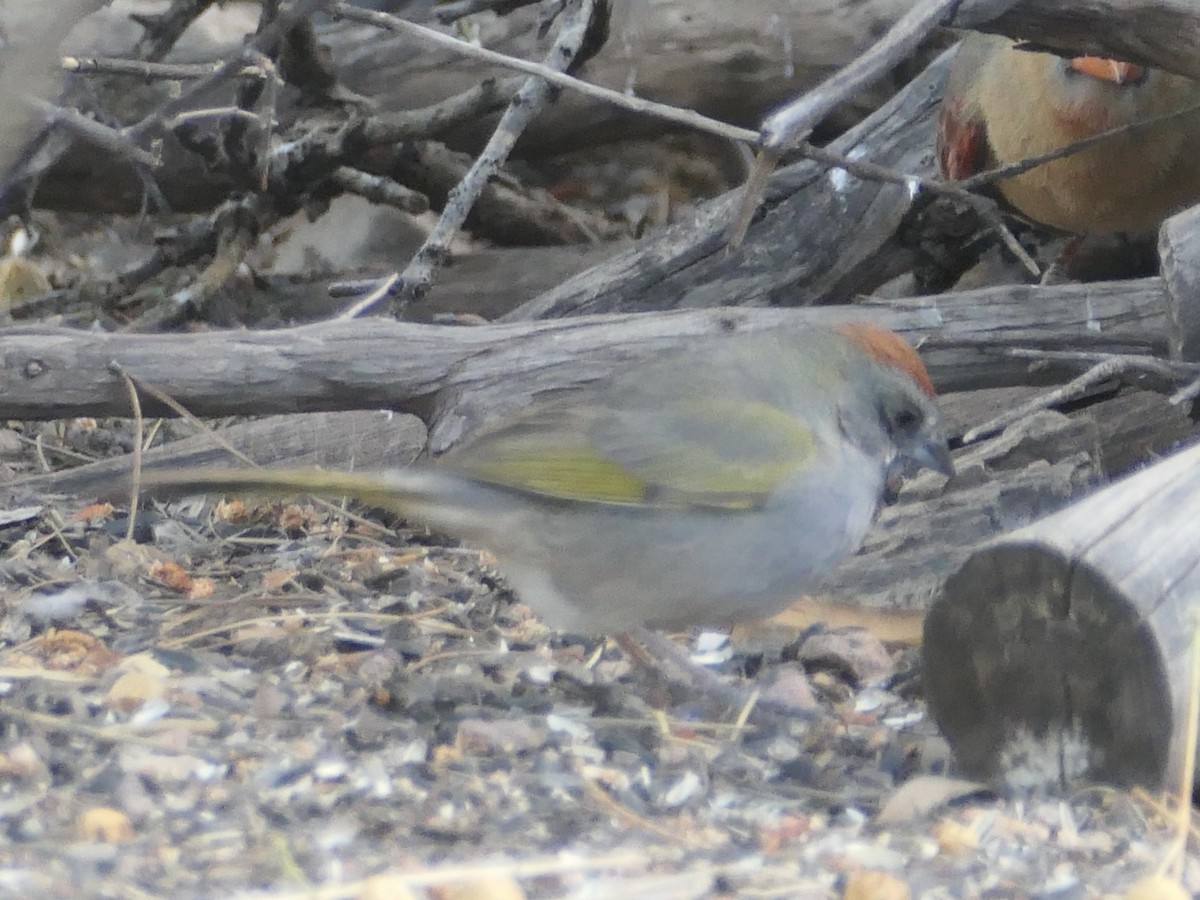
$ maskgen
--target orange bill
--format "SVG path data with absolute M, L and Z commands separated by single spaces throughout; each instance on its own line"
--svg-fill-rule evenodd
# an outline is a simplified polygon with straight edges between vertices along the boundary
M 1140 81 L 1145 75 L 1145 68 L 1136 64 L 1093 56 L 1074 57 L 1070 62 L 1071 68 L 1077 72 L 1096 78 L 1109 81 L 1119 85 Z

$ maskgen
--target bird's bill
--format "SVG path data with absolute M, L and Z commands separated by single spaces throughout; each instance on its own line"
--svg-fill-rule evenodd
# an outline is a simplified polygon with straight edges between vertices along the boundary
M 941 437 L 933 439 L 913 450 L 907 450 L 893 458 L 890 462 L 885 473 L 883 493 L 883 502 L 889 506 L 899 498 L 900 489 L 905 478 L 912 475 L 920 468 L 928 468 L 950 477 L 956 473 L 946 441 Z
M 955 474 L 954 464 L 946 441 L 939 437 L 923 444 L 909 454 L 909 458 L 921 466 L 933 470 L 949 477 Z
M 1079 73 L 1120 85 L 1140 81 L 1145 75 L 1144 67 L 1134 64 L 1101 57 L 1090 56 L 1074 57 L 1069 64 L 1071 69 Z

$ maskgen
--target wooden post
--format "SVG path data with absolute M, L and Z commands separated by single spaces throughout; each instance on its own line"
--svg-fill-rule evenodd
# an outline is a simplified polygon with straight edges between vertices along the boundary
M 926 617 L 924 678 L 930 709 L 967 774 L 1019 788 L 1097 780 L 1157 787 L 1178 776 L 1183 758 L 1189 646 L 1200 603 L 1200 445 L 1194 445 L 1045 519 L 982 546 L 947 582 Z

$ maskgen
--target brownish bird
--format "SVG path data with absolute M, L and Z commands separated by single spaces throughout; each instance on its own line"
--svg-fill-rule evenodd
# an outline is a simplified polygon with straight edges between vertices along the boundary
M 982 171 L 1054 150 L 1106 130 L 1200 105 L 1200 81 L 1121 61 L 1086 56 L 1073 58 L 1022 50 L 1007 38 L 972 33 L 961 44 L 950 75 L 938 125 L 938 159 L 944 175 L 959 180 Z M 1167 216 L 1200 200 L 1200 109 L 1155 125 L 1115 136 L 1097 145 L 999 182 L 996 187 L 1003 199 L 1029 219 L 1078 235 L 1139 232 L 1154 228 Z

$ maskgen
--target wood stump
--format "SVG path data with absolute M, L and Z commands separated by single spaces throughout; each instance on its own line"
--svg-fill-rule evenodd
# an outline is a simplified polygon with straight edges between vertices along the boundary
M 1053 515 L 980 547 L 946 583 L 925 620 L 925 687 L 931 713 L 950 742 L 965 773 L 1017 789 L 1095 780 L 1157 787 L 1178 777 L 1184 753 L 1190 640 L 1200 608 L 1200 445 L 1194 445 Z

